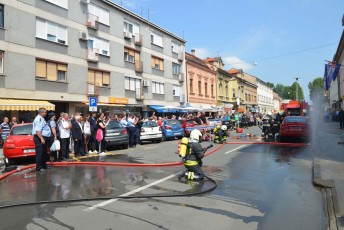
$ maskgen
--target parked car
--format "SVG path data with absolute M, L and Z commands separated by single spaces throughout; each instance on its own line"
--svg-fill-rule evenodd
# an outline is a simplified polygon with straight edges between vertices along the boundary
M 21 158 L 34 157 L 36 154 L 35 150 L 35 146 L 32 133 L 32 123 L 25 123 L 27 124 L 22 124 L 14 125 L 10 131 L 9 135 L 8 136 L 4 142 L 3 149 L 4 158 L 5 166 L 8 166 L 15 163 L 15 160 Z
M 181 122 L 183 130 L 184 130 L 184 134 L 187 138 L 188 137 L 190 136 L 190 132 L 192 131 L 188 130 L 187 129 L 187 128 L 192 127 L 194 127 L 195 126 L 194 121 L 193 119 L 184 119 L 182 120 L 178 120 Z
M 176 137 L 180 139 L 184 136 L 184 130 L 181 123 L 177 120 L 173 120 L 169 119 L 164 121 L 162 126 L 163 140 L 167 140 L 169 139 L 176 138 Z
M 140 139 L 141 143 L 143 141 L 150 141 L 160 143 L 162 140 L 162 134 L 161 127 L 154 121 L 146 121 L 148 122 L 143 122 L 141 130 Z
M 282 140 L 283 142 L 286 138 L 291 137 L 303 138 L 308 139 L 310 135 L 310 127 L 308 117 L 302 116 L 288 116 L 286 117 L 285 117 L 280 127 L 280 133 L 279 133 L 281 142 Z
M 108 147 L 117 146 L 119 146 L 125 149 L 129 148 L 128 147 L 129 141 L 129 137 L 127 131 L 119 122 L 112 120 L 111 120 L 106 128 L 105 139 L 106 142 Z
M 215 126 L 216 127 L 218 125 L 222 125 L 222 121 L 220 119 L 214 118 L 208 118 L 208 125 L 211 126 Z

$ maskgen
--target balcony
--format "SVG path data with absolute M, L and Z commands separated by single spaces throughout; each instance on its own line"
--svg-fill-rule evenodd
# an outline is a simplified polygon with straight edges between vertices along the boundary
M 138 46 L 142 46 L 143 36 L 141 34 L 137 33 L 135 33 L 134 36 L 134 44 Z
M 179 82 L 184 82 L 185 78 L 184 80 L 184 74 L 182 72 L 179 76 Z
M 92 83 L 87 83 L 87 95 L 90 96 L 99 96 L 99 87 Z
M 87 27 L 97 30 L 99 29 L 99 17 L 95 15 L 88 13 L 87 16 Z
M 142 73 L 143 71 L 143 62 L 139 61 L 136 61 L 135 64 L 135 71 L 138 73 Z
M 180 61 L 184 61 L 184 52 L 179 52 L 178 55 L 178 60 Z
M 90 62 L 99 62 L 99 50 L 97 49 L 88 48 L 87 53 L 87 60 Z
M 137 87 L 136 90 L 136 100 L 144 100 L 144 95 L 143 94 L 142 87 Z

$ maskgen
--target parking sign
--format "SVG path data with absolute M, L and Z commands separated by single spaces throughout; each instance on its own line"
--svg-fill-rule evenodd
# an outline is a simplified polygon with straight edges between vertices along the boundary
M 90 97 L 89 100 L 89 111 L 92 112 L 97 112 L 97 98 L 95 97 Z

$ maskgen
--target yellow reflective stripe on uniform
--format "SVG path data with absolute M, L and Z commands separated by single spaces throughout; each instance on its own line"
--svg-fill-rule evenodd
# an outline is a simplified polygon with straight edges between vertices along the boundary
M 193 166 L 198 165 L 198 162 L 196 161 L 192 161 L 188 160 L 183 164 L 186 166 Z
M 194 178 L 194 172 L 191 172 L 191 178 L 189 179 L 193 180 Z
M 192 179 L 191 178 L 191 172 L 189 172 L 188 175 L 188 180 Z

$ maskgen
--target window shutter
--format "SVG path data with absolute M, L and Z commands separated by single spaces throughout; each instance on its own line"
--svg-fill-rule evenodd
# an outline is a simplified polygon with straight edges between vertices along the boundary
M 95 84 L 98 86 L 102 86 L 103 84 L 103 77 L 102 72 L 95 72 Z
M 135 90 L 139 88 L 141 88 L 141 80 L 139 79 L 135 79 L 136 83 L 136 89 Z
M 95 15 L 95 5 L 93 4 L 88 4 L 88 13 L 89 13 L 93 15 Z
M 94 84 L 95 82 L 95 72 L 92 70 L 88 70 L 88 83 Z
M 58 39 L 65 41 L 67 44 L 67 28 L 60 26 L 58 26 Z
M 46 22 L 41 20 L 36 20 L 36 36 L 40 38 L 46 39 L 47 37 Z
M 56 81 L 57 79 L 57 65 L 58 64 L 54 63 L 47 62 L 47 79 L 52 81 Z
M 136 52 L 135 53 L 135 63 L 138 63 L 140 60 L 140 53 Z
M 134 78 L 130 78 L 130 90 L 135 90 L 135 79 Z
M 57 37 L 58 33 L 58 28 L 56 24 L 49 22 L 47 22 L 47 34 L 49 34 L 53 35 Z
M 153 56 L 151 59 L 151 65 L 154 70 L 155 67 L 155 58 Z
M 110 85 L 110 74 L 108 73 L 103 73 L 103 84 L 106 85 Z
M 164 84 L 162 83 L 160 83 L 160 93 L 163 94 L 164 94 Z
M 156 82 L 152 82 L 152 93 L 156 93 Z
M 45 61 L 37 60 L 36 61 L 36 77 L 46 78 L 47 76 L 46 62 Z
M 110 55 L 110 53 L 109 50 L 110 52 L 109 47 L 109 42 L 105 40 L 102 40 L 102 49 L 106 51 L 107 51 L 107 55 Z
M 106 25 L 109 25 L 109 11 L 104 9 L 102 9 L 101 12 L 101 22 Z
M 62 64 L 58 64 L 58 70 L 61 71 L 67 72 L 67 65 Z
M 135 51 L 133 50 L 129 50 L 129 55 L 131 56 L 135 56 Z
M 160 70 L 163 71 L 164 69 L 164 60 L 160 60 Z
M 128 90 L 130 89 L 130 78 L 129 77 L 125 77 L 125 89 Z

